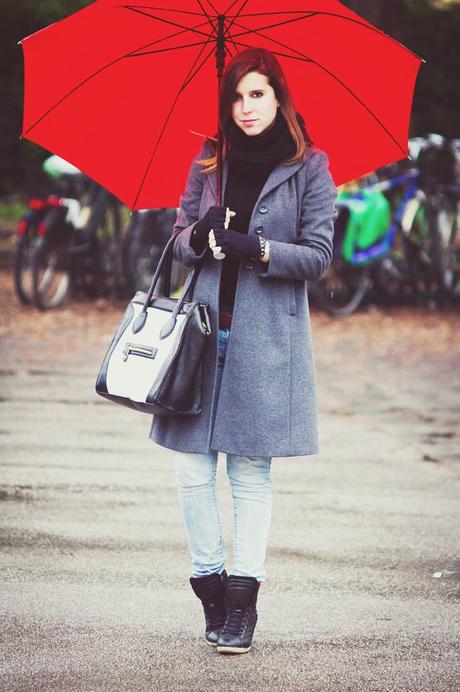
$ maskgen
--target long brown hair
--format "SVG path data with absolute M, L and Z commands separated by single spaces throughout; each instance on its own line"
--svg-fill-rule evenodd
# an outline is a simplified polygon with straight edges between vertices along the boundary
M 280 105 L 280 109 L 286 120 L 288 128 L 297 148 L 295 154 L 285 164 L 291 164 L 306 158 L 308 148 L 311 142 L 304 125 L 302 116 L 296 113 L 285 75 L 275 55 L 267 49 L 259 47 L 249 47 L 236 54 L 226 66 L 222 78 L 219 99 L 219 125 L 223 135 L 222 154 L 222 161 L 226 160 L 229 149 L 228 124 L 232 117 L 232 108 L 237 86 L 242 78 L 250 72 L 257 72 L 266 76 L 270 85 L 274 90 L 275 95 Z M 211 158 L 198 160 L 198 162 L 206 167 L 199 172 L 203 173 L 211 173 L 217 169 L 217 144 L 211 140 L 207 140 L 212 142 L 213 154 Z

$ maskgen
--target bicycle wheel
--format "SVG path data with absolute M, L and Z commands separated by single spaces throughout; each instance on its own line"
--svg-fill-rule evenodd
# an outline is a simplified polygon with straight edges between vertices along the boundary
M 401 228 L 398 228 L 393 239 L 392 245 L 388 253 L 374 264 L 373 281 L 377 300 L 385 305 L 392 305 L 400 303 L 410 303 L 414 293 L 412 285 L 413 281 L 406 249 L 407 241 Z
M 458 229 L 459 203 L 456 197 L 443 194 L 438 197 L 435 204 L 433 230 L 434 235 L 433 254 L 434 266 L 441 290 L 448 295 L 457 295 L 460 285 L 460 234 Z
M 68 260 L 65 246 L 54 243 L 51 239 L 45 237 L 39 239 L 32 261 L 33 295 L 35 305 L 43 310 L 61 306 L 70 295 L 71 287 L 71 275 L 68 266 Z
M 31 305 L 33 301 L 33 279 L 32 262 L 37 243 L 37 239 L 34 233 L 29 229 L 25 234 L 19 237 L 16 247 L 14 266 L 14 281 L 15 291 L 20 301 L 24 305 Z
M 333 316 L 348 316 L 356 310 L 362 302 L 372 283 L 370 265 L 358 266 L 353 266 L 341 259 L 334 260 L 326 274 L 317 283 L 312 286 L 314 296 L 322 308 Z
M 129 287 L 131 292 L 134 293 L 139 290 L 146 291 L 149 285 L 161 254 L 162 249 L 158 245 L 154 243 L 154 218 L 152 212 L 146 212 L 136 213 L 130 226 L 127 233 L 125 245 L 125 250 L 127 277 Z M 161 291 L 161 286 L 162 276 L 157 289 Z
M 132 292 L 147 290 L 164 248 L 170 237 L 173 224 L 177 214 L 177 210 L 172 208 L 161 208 L 136 213 L 126 235 L 124 250 L 125 262 L 128 284 Z M 157 286 L 157 291 L 162 294 L 164 276 L 160 276 Z M 175 264 L 173 260 L 173 269 L 171 281 L 171 290 L 175 289 Z
M 438 295 L 440 287 L 438 267 L 437 268 L 438 245 L 439 241 L 436 230 L 434 208 L 428 197 L 420 198 L 413 213 L 413 217 L 405 232 L 405 248 L 408 272 L 414 294 L 425 301 L 434 299 Z
M 94 227 L 95 249 L 94 268 L 99 277 L 103 292 L 111 296 L 121 296 L 124 286 L 124 275 L 122 266 L 121 247 L 121 229 L 122 225 L 119 204 L 115 199 L 107 198 L 105 204 L 99 207 L 99 214 L 96 210 L 96 216 L 92 220 Z

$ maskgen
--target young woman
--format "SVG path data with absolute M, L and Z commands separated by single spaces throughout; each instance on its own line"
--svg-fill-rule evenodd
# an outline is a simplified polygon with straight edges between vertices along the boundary
M 177 487 L 192 560 L 191 586 L 203 604 L 206 622 L 206 641 L 222 653 L 240 653 L 249 651 L 257 618 L 256 603 L 259 586 L 265 579 L 265 559 L 271 512 L 271 458 L 314 454 L 318 452 L 315 379 L 306 281 L 318 280 L 331 264 L 336 188 L 329 172 L 327 155 L 311 144 L 301 116 L 296 111 L 282 70 L 274 54 L 262 48 L 249 48 L 235 55 L 227 65 L 222 79 L 219 119 L 224 136 L 222 180 L 224 205 L 216 206 L 216 146 L 208 139 L 191 165 L 175 226 L 174 258 L 190 268 L 202 262 L 193 295 L 210 304 L 213 340 L 205 356 L 201 414 L 182 418 L 154 416 L 150 436 L 157 443 L 174 450 Z M 215 484 L 218 452 L 226 453 L 233 503 L 233 563 L 228 575 L 225 569 L 226 549 L 220 523 Z M 214 259 L 214 248 L 220 248 L 226 258 Z

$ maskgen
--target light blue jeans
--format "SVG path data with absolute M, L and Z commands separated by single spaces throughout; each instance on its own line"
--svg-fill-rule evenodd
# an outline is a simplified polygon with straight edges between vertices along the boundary
M 216 490 L 217 450 L 206 454 L 174 452 L 175 467 L 178 497 L 186 529 L 189 550 L 192 557 L 192 577 L 198 577 L 223 571 L 227 555 L 221 527 Z M 265 559 L 271 514 L 271 480 L 270 475 L 271 457 L 245 457 L 227 454 L 227 474 L 230 482 L 233 505 L 233 564 L 229 574 L 254 577 L 259 581 L 265 581 Z M 220 387 L 227 343 L 230 329 L 219 329 L 218 388 Z

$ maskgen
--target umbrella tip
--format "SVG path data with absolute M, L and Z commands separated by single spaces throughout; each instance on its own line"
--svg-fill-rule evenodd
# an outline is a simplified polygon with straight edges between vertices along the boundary
M 22 41 L 18 41 L 17 44 L 17 45 L 21 45 Z

